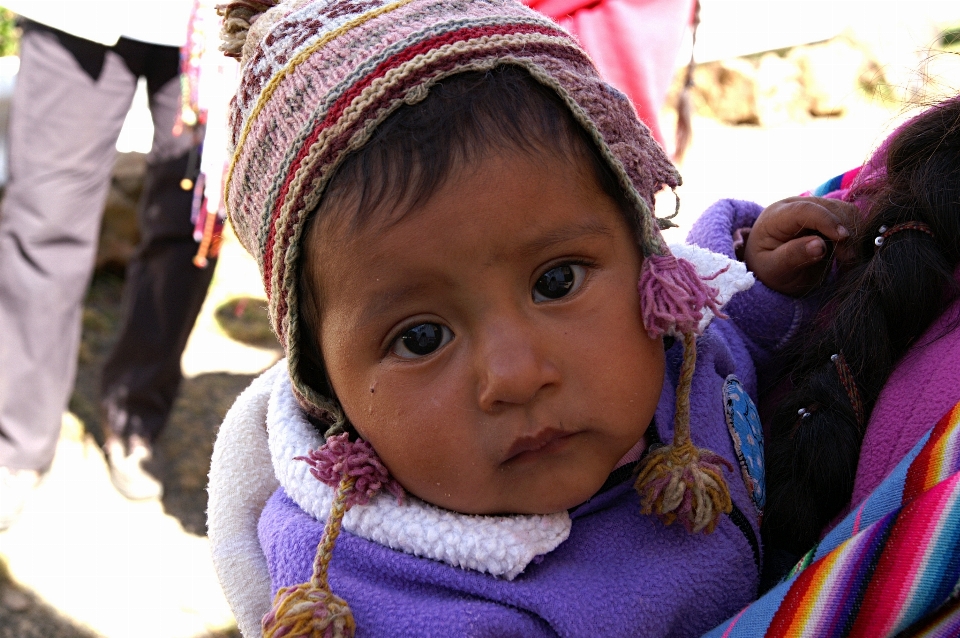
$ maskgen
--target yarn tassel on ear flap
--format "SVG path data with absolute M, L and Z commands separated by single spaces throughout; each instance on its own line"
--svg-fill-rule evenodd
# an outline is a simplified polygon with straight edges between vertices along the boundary
M 317 550 L 310 581 L 282 588 L 277 592 L 271 609 L 262 620 L 263 638 L 298 637 L 321 638 L 352 638 L 357 627 L 347 602 L 333 593 L 328 582 L 328 570 L 335 543 L 341 530 L 343 516 L 353 504 L 365 504 L 381 490 L 389 491 L 401 502 L 404 493 L 402 487 L 391 477 L 368 442 L 361 440 L 351 442 L 347 433 L 328 438 L 321 448 L 297 459 L 305 461 L 311 466 L 311 474 L 325 484 L 336 487 L 334 500 Z
M 654 338 L 666 335 L 678 336 L 685 333 L 697 334 L 701 331 L 699 325 L 705 308 L 709 308 L 718 318 L 727 318 L 720 310 L 717 300 L 718 290 L 707 285 L 692 264 L 686 260 L 677 258 L 670 254 L 662 255 L 651 255 L 644 258 L 638 287 L 646 331 Z
M 678 519 L 690 533 L 713 532 L 721 515 L 733 509 L 728 487 L 723 477 L 723 467 L 732 471 L 732 466 L 726 459 L 707 449 L 695 447 L 690 436 L 690 393 L 696 358 L 696 336 L 692 333 L 683 334 L 684 351 L 677 391 L 673 443 L 650 451 L 634 486 L 641 497 L 642 513 L 655 514 L 669 525 Z
M 638 285 L 646 330 L 651 337 L 682 336 L 684 350 L 677 390 L 673 443 L 650 451 L 635 483 L 635 488 L 641 496 L 642 513 L 658 515 L 668 526 L 678 519 L 690 533 L 713 532 L 721 515 L 732 511 L 732 503 L 727 485 L 723 477 L 723 468 L 733 469 L 728 461 L 712 451 L 694 446 L 690 436 L 690 395 L 696 360 L 696 336 L 701 330 L 699 325 L 705 309 L 709 308 L 716 316 L 723 317 L 717 302 L 718 291 L 705 283 L 692 264 L 668 254 L 646 256 Z

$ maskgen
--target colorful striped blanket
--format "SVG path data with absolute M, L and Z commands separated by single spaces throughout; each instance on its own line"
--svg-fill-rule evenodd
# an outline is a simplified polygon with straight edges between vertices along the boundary
M 878 638 L 901 635 L 944 638 L 960 636 L 960 404 L 956 405 L 924 436 L 881 485 L 818 544 L 780 584 L 724 624 L 705 635 L 710 638 L 803 637 L 861 637 Z

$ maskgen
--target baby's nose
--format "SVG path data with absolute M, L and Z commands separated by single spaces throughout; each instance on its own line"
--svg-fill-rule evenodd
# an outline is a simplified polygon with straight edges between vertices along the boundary
M 511 322 L 503 321 L 490 326 L 478 339 L 476 359 L 478 383 L 478 403 L 485 412 L 497 412 L 512 406 L 523 405 L 533 400 L 545 388 L 560 384 L 561 371 L 551 355 L 548 338 L 522 322 Z

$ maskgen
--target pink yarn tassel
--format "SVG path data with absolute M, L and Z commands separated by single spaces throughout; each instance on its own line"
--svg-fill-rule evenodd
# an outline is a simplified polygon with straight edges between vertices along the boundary
M 705 283 L 692 264 L 685 260 L 669 255 L 654 255 L 646 258 L 643 264 L 638 286 L 645 328 L 652 338 L 668 335 L 676 336 L 680 334 L 700 334 L 699 325 L 705 308 L 709 308 L 717 317 L 726 318 L 719 308 L 717 298 L 719 291 Z
M 382 463 L 371 445 L 365 440 L 350 441 L 347 433 L 330 437 L 319 449 L 310 451 L 307 456 L 294 457 L 308 463 L 312 475 L 324 484 L 337 488 L 342 479 L 349 477 L 356 480 L 347 498 L 347 508 L 356 504 L 365 505 L 378 491 L 385 490 L 394 495 L 401 504 L 405 491 L 396 480 L 391 477 L 388 470 Z

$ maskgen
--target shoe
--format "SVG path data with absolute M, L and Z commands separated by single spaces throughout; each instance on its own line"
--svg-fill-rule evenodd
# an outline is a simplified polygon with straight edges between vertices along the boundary
M 40 476 L 37 471 L 24 469 L 19 470 L 0 466 L 0 531 L 5 530 L 11 526 L 19 516 L 28 498 L 39 482 Z
M 130 500 L 138 500 L 159 499 L 163 492 L 162 483 L 146 471 L 143 464 L 152 458 L 152 447 L 141 437 L 134 435 L 125 439 L 117 436 L 109 436 L 104 446 L 105 453 L 110 470 L 110 477 L 113 484 L 120 493 Z

